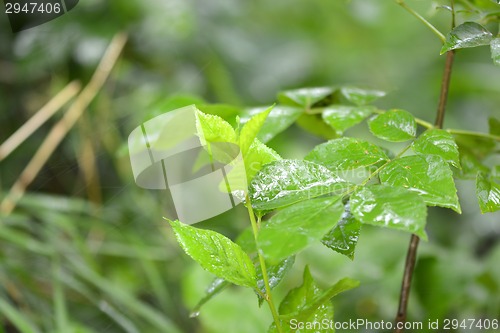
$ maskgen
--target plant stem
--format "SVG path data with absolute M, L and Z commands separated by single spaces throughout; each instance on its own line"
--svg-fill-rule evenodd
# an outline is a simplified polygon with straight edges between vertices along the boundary
M 248 211 L 256 244 L 259 260 L 260 265 L 264 282 L 266 293 L 264 298 L 268 304 L 272 314 L 277 329 L 279 333 L 283 333 L 283 331 L 279 317 L 279 315 L 274 304 L 273 300 L 266 267 L 265 260 L 257 244 L 257 237 L 259 232 L 259 228 L 257 224 L 249 196 L 247 193 L 246 198 L 246 204 Z
M 411 238 L 407 254 L 403 278 L 401 288 L 398 310 L 395 321 L 396 325 L 395 333 L 400 333 L 405 330 L 402 328 L 397 328 L 399 323 L 403 323 L 406 322 L 407 313 L 407 309 L 414 270 L 419 242 L 420 241 L 419 237 L 413 234 Z M 446 109 L 446 104 L 448 95 L 454 55 L 454 51 L 448 51 L 446 55 L 445 67 L 442 80 L 441 89 L 438 105 L 437 113 L 434 127 L 440 129 L 443 127 L 444 118 Z
M 500 142 L 500 136 L 495 135 L 486 133 L 477 132 L 465 130 L 453 129 L 447 129 L 446 131 L 451 134 L 461 135 L 465 135 L 482 137 L 492 139 Z
M 449 89 L 452 68 L 454 57 L 454 51 L 452 50 L 446 53 L 445 69 L 443 76 L 440 95 L 435 123 L 435 128 L 442 128 L 443 126 L 446 106 Z
M 360 187 L 361 187 L 365 185 L 375 176 L 381 171 L 386 168 L 388 164 L 392 162 L 393 160 L 398 158 L 402 156 L 405 152 L 411 148 L 411 144 L 410 144 L 402 150 L 396 155 L 394 159 L 388 161 L 381 166 L 368 176 L 360 185 L 355 188 Z
M 395 0 L 397 4 L 401 6 L 402 7 L 419 20 L 426 26 L 443 42 L 445 42 L 446 38 L 440 31 L 424 18 L 410 7 L 402 0 Z

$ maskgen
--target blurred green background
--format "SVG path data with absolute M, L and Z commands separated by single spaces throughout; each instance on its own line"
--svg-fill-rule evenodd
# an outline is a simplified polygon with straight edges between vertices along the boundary
M 163 218 L 169 207 L 163 192 L 140 189 L 134 184 L 126 143 L 128 134 L 143 121 L 163 111 L 158 105 L 174 107 L 193 100 L 251 106 L 272 105 L 279 90 L 309 86 L 351 85 L 388 91 L 388 95 L 376 104 L 381 108 L 402 108 L 433 123 L 444 59 L 439 53 L 441 43 L 428 29 L 392 1 L 368 0 L 335 1 L 315 0 L 232 1 L 228 0 L 82 0 L 71 12 L 47 24 L 13 35 L 5 15 L 0 14 L 0 143 L 6 139 L 72 79 L 87 83 L 113 35 L 124 30 L 130 38 L 109 80 L 33 182 L 13 213 L 0 219 L 0 332 L 107 332 L 264 333 L 272 319 L 266 306 L 259 308 L 253 292 L 232 287 L 203 307 L 199 317 L 189 318 L 189 310 L 199 299 L 212 278 L 181 251 Z M 430 241 L 421 245 L 409 308 L 409 320 L 422 321 L 438 318 L 500 318 L 500 213 L 480 215 L 473 180 L 460 180 L 458 186 L 463 215 L 439 208 L 429 208 L 428 232 Z M 304 264 L 309 264 L 313 275 L 324 287 L 345 276 L 361 280 L 361 287 L 334 299 L 336 321 L 363 319 L 392 321 L 395 315 L 409 234 L 364 226 L 354 262 L 318 244 L 298 256 L 294 270 L 276 290 L 279 299 L 290 289 L 300 284 Z M 445 126 L 486 132 L 488 115 L 500 115 L 500 67 L 493 67 L 487 47 L 462 51 L 457 54 Z M 60 112 L 0 164 L 0 198 L 5 196 L 40 143 L 64 112 Z M 269 144 L 285 158 L 300 158 L 322 140 L 293 125 Z M 239 207 L 198 226 L 212 228 L 233 238 L 249 224 L 243 208 Z M 435 1 L 407 1 L 442 31 L 447 32 L 451 16 L 444 10 L 437 10 Z M 368 136 L 365 123 L 349 131 L 347 135 Z

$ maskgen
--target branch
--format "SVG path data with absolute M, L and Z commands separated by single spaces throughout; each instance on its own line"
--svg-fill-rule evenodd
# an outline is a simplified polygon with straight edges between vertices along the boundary
M 399 301 L 398 312 L 395 320 L 396 324 L 395 326 L 398 327 L 398 323 L 402 323 L 406 322 L 408 304 L 411 286 L 411 282 L 413 276 L 419 242 L 419 237 L 413 234 L 411 238 L 407 254 Z M 448 95 L 454 55 L 454 51 L 449 51 L 446 55 L 445 67 L 442 80 L 441 89 L 435 123 L 435 128 L 442 128 L 446 109 L 446 104 Z M 397 329 L 396 327 L 395 332 L 400 333 L 404 331 L 404 328 Z
M 411 14 L 414 16 L 426 26 L 442 41 L 440 42 L 445 42 L 446 38 L 441 32 L 428 21 L 423 17 L 406 4 L 403 0 L 395 0 L 397 4 L 404 8 L 406 10 Z
M 447 100 L 448 95 L 451 76 L 452 68 L 454 57 L 454 51 L 452 50 L 446 53 L 445 70 L 444 70 L 438 107 L 435 123 L 435 128 L 442 128 L 443 126 Z

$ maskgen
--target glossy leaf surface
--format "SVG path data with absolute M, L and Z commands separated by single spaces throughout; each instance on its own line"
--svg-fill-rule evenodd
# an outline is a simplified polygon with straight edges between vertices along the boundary
M 498 38 L 493 39 L 490 44 L 491 54 L 492 59 L 495 65 L 496 65 L 500 66 L 500 37 L 496 37 Z
M 394 110 L 390 110 L 371 119 L 368 122 L 370 130 L 375 136 L 388 141 L 397 142 L 403 142 L 414 138 L 416 134 L 417 126 L 415 119 L 409 112 L 403 110 L 395 109 Z
M 350 203 L 345 205 L 345 210 L 342 215 L 341 219 L 333 229 L 329 233 L 325 235 L 321 241 L 324 245 L 333 250 L 346 256 L 352 260 L 354 259 L 355 248 L 357 244 L 361 228 L 361 224 L 352 214 L 350 210 Z
M 446 40 L 442 48 L 440 53 L 443 54 L 451 50 L 465 48 L 469 48 L 491 44 L 490 43 L 492 39 L 492 34 L 486 28 L 479 24 L 474 22 L 466 22 L 456 27 L 446 36 Z
M 429 129 L 419 136 L 414 142 L 412 148 L 416 152 L 422 154 L 438 155 L 455 167 L 460 168 L 459 153 L 458 147 L 452 135 L 446 131 L 441 129 Z
M 326 166 L 329 170 L 349 170 L 372 165 L 382 161 L 386 161 L 389 159 L 381 148 L 364 140 L 347 137 L 335 139 L 319 145 L 314 148 L 304 159 Z
M 342 134 L 346 130 L 351 127 L 359 123 L 371 114 L 372 114 L 375 108 L 370 106 L 357 106 L 337 105 L 333 105 L 324 109 L 322 113 L 323 120 L 337 131 L 337 133 Z
M 285 105 L 298 106 L 308 109 L 315 103 L 319 102 L 333 93 L 334 89 L 330 87 L 316 87 L 314 88 L 303 88 L 299 89 L 282 91 L 278 94 L 278 98 L 279 102 Z
M 275 265 L 269 265 L 266 267 L 269 281 L 269 285 L 272 290 L 283 280 L 287 273 L 291 270 L 293 266 L 296 258 L 292 256 L 287 258 Z M 260 266 L 258 266 L 257 271 L 257 282 L 258 288 L 264 295 L 266 292 L 266 290 L 262 273 Z M 260 306 L 264 300 L 264 299 L 258 295 L 259 301 Z
M 439 206 L 453 209 L 457 212 L 462 213 L 458 199 L 451 169 L 442 157 L 435 155 L 416 155 L 399 158 L 390 162 L 388 166 L 380 172 L 379 176 L 382 183 L 395 186 L 401 186 L 417 193 L 422 197 L 427 205 L 432 206 Z
M 425 228 L 427 213 L 427 208 L 423 199 L 414 192 L 402 188 L 383 185 L 375 185 L 363 188 L 352 195 L 350 201 L 352 213 L 356 219 L 363 223 L 400 230 L 413 233 L 426 240 L 427 238 L 424 228 Z
M 280 211 L 269 220 L 263 224 L 258 236 L 258 245 L 267 260 L 272 263 L 276 263 L 292 255 L 297 253 L 313 243 L 321 240 L 324 235 L 338 223 L 344 210 L 340 196 L 324 197 L 300 202 L 291 206 L 287 207 Z
M 493 177 L 489 177 L 482 173 L 479 173 L 477 177 L 476 184 L 476 192 L 479 203 L 480 208 L 482 213 L 493 212 L 500 210 L 500 184 Z
M 178 221 L 169 221 L 178 241 L 185 252 L 202 266 L 206 270 L 230 282 L 235 284 L 254 288 L 257 284 L 256 277 L 256 272 L 253 264 L 249 257 L 239 246 L 223 235 L 210 230 L 205 230 L 186 225 Z
M 249 191 L 253 207 L 259 210 L 269 210 L 289 205 L 304 200 L 327 194 L 347 188 L 349 184 L 335 175 L 325 167 L 315 163 L 307 161 L 295 160 L 279 160 L 264 166 L 259 173 L 257 173 L 250 184 Z
M 196 314 L 200 311 L 201 307 L 229 286 L 231 286 L 229 282 L 221 278 L 216 277 L 212 282 L 207 288 L 206 293 L 203 297 L 195 306 L 191 311 L 192 315 Z
M 352 87 L 342 87 L 341 90 L 341 94 L 350 102 L 359 106 L 369 104 L 382 97 L 385 96 L 385 92 L 376 90 L 369 90 Z

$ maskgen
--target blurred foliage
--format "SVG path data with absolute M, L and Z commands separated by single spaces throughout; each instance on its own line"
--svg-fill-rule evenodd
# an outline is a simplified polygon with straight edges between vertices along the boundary
M 271 318 L 246 291 L 229 288 L 205 306 L 197 319 L 189 318 L 189 310 L 200 299 L 213 276 L 197 268 L 178 248 L 170 229 L 160 217 L 169 214 L 169 205 L 162 192 L 141 190 L 134 184 L 125 142 L 132 128 L 166 110 L 201 101 L 242 105 L 268 105 L 275 100 L 277 91 L 295 87 L 349 84 L 390 92 L 376 104 L 382 108 L 399 107 L 432 122 L 438 97 L 443 60 L 439 41 L 425 27 L 391 1 L 367 0 L 335 1 L 319 0 L 297 1 L 161 0 L 83 0 L 70 13 L 44 25 L 12 35 L 5 15 L 0 15 L 0 143 L 6 139 L 71 79 L 87 82 L 112 36 L 119 31 L 128 31 L 130 39 L 114 73 L 81 120 L 45 166 L 13 214 L 0 220 L 0 332 L 25 332 L 226 332 L 262 333 Z M 421 245 L 409 314 L 412 321 L 433 318 L 500 318 L 500 213 L 481 215 L 474 194 L 474 181 L 464 180 L 458 183 L 463 216 L 438 208 L 431 209 L 427 231 L 430 242 Z M 335 299 L 335 317 L 338 322 L 350 319 L 392 320 L 395 314 L 408 235 L 364 226 L 354 262 L 319 245 L 298 256 L 293 271 L 276 291 L 280 300 L 288 289 L 299 286 L 306 262 L 322 288 L 344 275 L 361 280 L 361 287 Z M 477 48 L 458 52 L 452 80 L 446 126 L 487 132 L 489 115 L 499 115 L 500 95 L 500 68 L 492 65 L 488 48 Z M 0 198 L 5 195 L 59 116 L 60 112 L 0 164 Z M 322 140 L 295 125 L 268 143 L 285 158 L 301 157 Z M 242 206 L 201 224 L 233 237 L 247 226 Z M 449 31 L 450 14 L 446 9 L 435 9 L 445 1 L 407 1 L 443 32 Z M 83 176 L 83 146 L 90 141 L 95 160 L 96 176 L 88 180 Z M 356 126 L 348 132 L 362 137 L 371 135 L 364 126 Z M 234 122 L 234 110 L 228 108 L 225 118 Z M 499 26 L 484 22 L 495 35 Z M 469 9 L 462 18 L 481 14 Z M 488 0 L 466 1 L 477 6 Z M 490 165 L 498 164 L 498 159 L 487 161 Z M 481 143 L 470 148 L 486 147 Z

